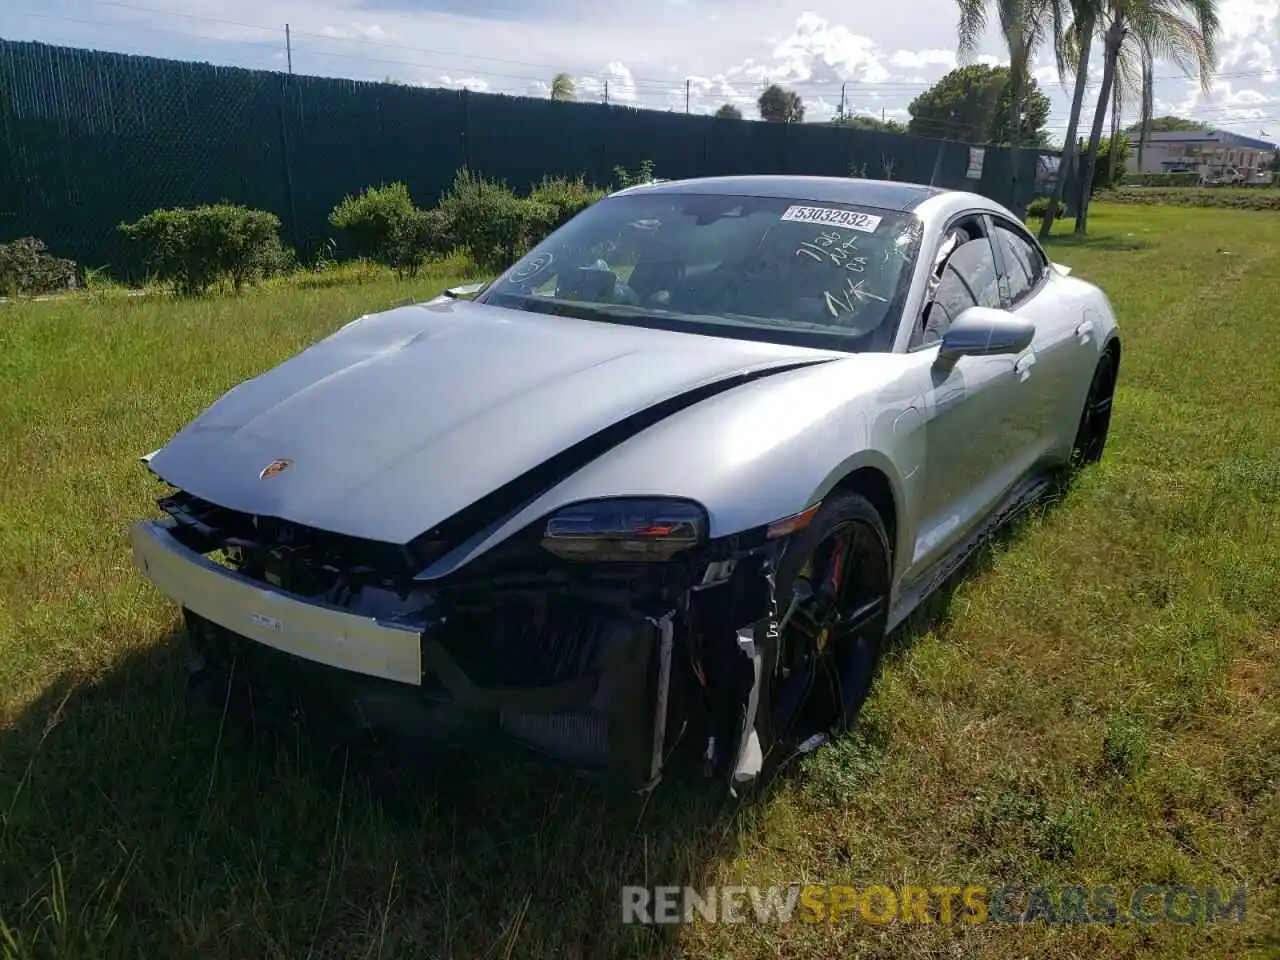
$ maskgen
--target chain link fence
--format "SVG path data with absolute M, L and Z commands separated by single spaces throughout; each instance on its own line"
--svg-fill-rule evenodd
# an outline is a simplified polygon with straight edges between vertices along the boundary
M 115 228 L 157 208 L 227 201 L 272 211 L 282 219 L 284 240 L 305 260 L 330 241 L 329 211 L 346 195 L 371 185 L 403 180 L 420 206 L 433 205 L 463 166 L 523 191 L 546 176 L 579 176 L 607 186 L 617 165 L 633 170 L 648 159 L 662 178 L 771 173 L 886 178 L 975 190 L 1021 211 L 1038 191 L 1039 151 L 1021 151 L 1016 181 L 1010 150 L 815 124 L 771 124 L 630 108 L 294 75 L 0 40 L 0 242 L 31 234 L 45 240 L 51 251 L 88 267 L 108 266 L 113 277 L 136 277 L 142 265 Z

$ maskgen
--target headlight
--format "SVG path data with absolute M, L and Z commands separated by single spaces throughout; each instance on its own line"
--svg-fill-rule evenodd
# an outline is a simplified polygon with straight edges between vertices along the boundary
M 706 534 L 707 522 L 705 511 L 698 505 L 688 501 L 653 498 L 621 498 L 589 501 L 563 508 L 549 518 L 540 544 L 550 552 L 565 559 L 595 561 L 659 561 L 667 559 L 702 542 Z

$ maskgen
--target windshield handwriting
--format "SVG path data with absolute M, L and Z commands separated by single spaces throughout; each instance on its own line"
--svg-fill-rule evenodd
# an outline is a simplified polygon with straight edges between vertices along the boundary
M 854 313 L 858 306 L 869 301 L 887 302 L 887 298 L 864 289 L 865 280 L 855 280 L 851 277 L 845 279 L 843 287 L 837 295 L 828 290 L 823 292 L 827 308 L 833 318 L 839 318 L 842 313 Z
M 855 273 L 863 273 L 866 266 L 866 256 L 854 256 L 858 252 L 857 237 L 851 237 L 845 240 L 839 232 L 833 230 L 821 232 L 813 241 L 802 242 L 794 254 L 807 256 L 820 263 L 825 259 L 832 264 Z

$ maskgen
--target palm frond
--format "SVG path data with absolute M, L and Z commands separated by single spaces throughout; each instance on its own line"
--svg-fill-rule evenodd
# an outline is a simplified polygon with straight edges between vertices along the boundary
M 1216 8 L 1217 0 L 1138 0 L 1131 4 L 1130 18 L 1135 45 L 1152 59 L 1162 59 L 1170 61 L 1189 77 L 1195 76 L 1206 93 L 1211 87 L 1216 59 L 1215 54 L 1217 34 L 1220 28 Z
M 1060 84 L 1066 88 L 1071 70 L 1068 49 L 1069 37 L 1077 27 L 1078 19 L 1075 8 L 1070 8 L 1060 0 L 1054 0 L 1049 3 L 1050 21 L 1050 40 L 1053 50 L 1055 65 Z
M 960 11 L 960 18 L 958 26 L 958 46 L 961 59 L 967 59 L 975 53 L 986 30 L 986 0 L 958 0 Z

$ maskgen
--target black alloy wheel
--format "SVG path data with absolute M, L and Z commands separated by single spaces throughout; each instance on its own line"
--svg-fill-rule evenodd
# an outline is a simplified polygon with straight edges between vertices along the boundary
M 1108 436 L 1116 381 L 1116 362 L 1112 353 L 1107 353 L 1100 360 L 1094 373 L 1082 413 L 1072 453 L 1072 465 L 1078 467 L 1101 460 Z
M 767 652 L 764 665 L 767 681 L 761 707 L 765 712 L 765 768 L 774 768 L 799 753 L 809 752 L 852 726 L 869 692 L 884 646 L 891 582 L 892 552 L 884 524 L 875 506 L 856 492 L 829 495 L 810 525 L 793 536 L 780 561 L 775 590 L 779 628 L 776 647 Z

